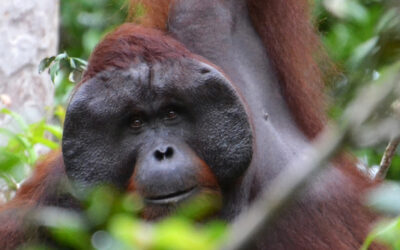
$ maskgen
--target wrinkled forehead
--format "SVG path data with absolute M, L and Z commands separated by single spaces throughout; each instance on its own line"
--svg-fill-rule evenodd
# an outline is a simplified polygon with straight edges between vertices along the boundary
M 175 60 L 159 62 L 151 64 L 143 63 L 132 64 L 128 69 L 111 69 L 101 72 L 80 86 L 73 98 L 83 98 L 90 99 L 94 98 L 99 99 L 99 95 L 109 99 L 116 98 L 129 99 L 132 101 L 142 102 L 151 100 L 160 96 L 178 95 L 180 91 L 198 86 L 204 82 L 205 78 L 210 78 L 210 74 L 216 75 L 213 77 L 218 77 L 219 73 L 214 71 L 212 67 L 206 63 L 191 59 L 184 59 L 180 60 Z

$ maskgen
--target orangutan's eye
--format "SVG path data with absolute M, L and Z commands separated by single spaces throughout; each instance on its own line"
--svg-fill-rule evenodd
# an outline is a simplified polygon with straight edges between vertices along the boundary
M 174 110 L 170 109 L 165 113 L 164 119 L 165 118 L 167 120 L 172 120 L 176 118 L 177 116 L 177 114 Z
M 140 129 L 143 125 L 143 120 L 139 117 L 136 116 L 132 118 L 130 123 L 130 127 L 134 129 Z

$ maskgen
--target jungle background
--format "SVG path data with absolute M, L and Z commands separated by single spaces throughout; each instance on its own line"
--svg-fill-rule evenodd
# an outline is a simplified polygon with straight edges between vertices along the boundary
M 44 59 L 38 68 L 44 74 L 49 74 L 55 86 L 54 106 L 49 107 L 51 118 L 30 124 L 24 116 L 5 108 L 1 110 L 2 115 L 11 117 L 20 129 L 0 128 L 1 138 L 7 138 L 7 142 L 0 145 L 0 176 L 3 183 L 2 187 L 3 201 L 9 200 L 31 172 L 36 162 L 42 158 L 41 152 L 56 150 L 60 147 L 66 104 L 76 81 L 85 68 L 88 57 L 100 39 L 108 32 L 126 20 L 126 4 L 124 0 L 61 0 L 60 5 L 60 25 L 58 54 Z M 39 221 L 51 230 L 56 240 L 73 249 L 216 249 L 225 239 L 228 226 L 218 220 L 201 225 L 196 224 L 199 215 L 212 208 L 202 203 L 192 204 L 172 217 L 155 224 L 148 224 L 134 216 L 140 212 L 141 202 L 138 197 L 121 195 L 107 186 L 94 191 L 83 199 L 86 207 L 84 216 L 51 208 L 38 215 Z M 400 61 L 400 5 L 397 1 L 381 0 L 315 0 L 313 11 L 313 17 L 328 55 L 332 58 L 338 72 L 328 85 L 326 91 L 330 99 L 328 112 L 330 117 L 340 123 L 345 109 L 352 101 L 360 89 L 369 85 L 379 84 L 382 80 L 399 74 L 399 70 L 389 70 Z M 364 246 L 365 249 L 372 240 L 378 240 L 396 249 L 400 249 L 400 220 L 396 217 L 400 212 L 400 185 L 400 151 L 397 149 L 386 177 L 388 185 L 376 191 L 366 198 L 366 204 L 391 215 L 393 219 L 378 224 L 372 231 Z M 397 139 L 386 135 L 366 143 L 352 143 L 347 147 L 372 174 L 376 173 L 386 147 L 390 141 Z M 395 97 L 370 120 L 375 125 L 381 128 L 391 122 L 393 117 L 400 117 L 399 99 Z M 38 245 L 25 246 L 26 249 L 48 249 Z M 145 11 L 139 7 L 136 15 L 141 16 Z

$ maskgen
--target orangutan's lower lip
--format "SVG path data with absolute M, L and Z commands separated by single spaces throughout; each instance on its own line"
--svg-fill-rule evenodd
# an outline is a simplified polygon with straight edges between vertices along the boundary
M 187 198 L 191 196 L 197 192 L 197 188 L 195 187 L 191 187 L 191 188 L 166 195 L 153 197 L 148 197 L 144 198 L 144 201 L 147 203 L 152 204 L 156 204 L 160 205 L 165 204 L 169 204 L 176 203 Z

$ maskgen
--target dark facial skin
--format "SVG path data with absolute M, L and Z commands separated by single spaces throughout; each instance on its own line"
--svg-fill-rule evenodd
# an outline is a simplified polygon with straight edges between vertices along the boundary
M 126 190 L 129 180 L 133 179 L 135 188 L 149 205 L 170 205 L 181 201 L 206 188 L 216 188 L 212 183 L 207 183 L 210 178 L 205 177 L 205 172 L 210 171 L 215 177 L 222 191 L 241 176 L 249 165 L 252 157 L 252 134 L 248 118 L 243 104 L 230 82 L 214 67 L 193 59 L 183 59 L 175 62 L 166 61 L 151 65 L 139 63 L 126 70 L 109 70 L 99 74 L 82 85 L 73 96 L 67 111 L 63 140 L 63 154 L 68 177 L 77 184 L 79 189 L 85 189 L 100 183 L 109 183 Z

